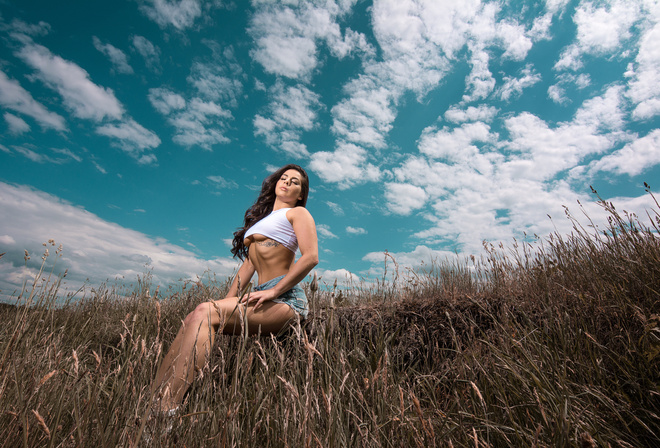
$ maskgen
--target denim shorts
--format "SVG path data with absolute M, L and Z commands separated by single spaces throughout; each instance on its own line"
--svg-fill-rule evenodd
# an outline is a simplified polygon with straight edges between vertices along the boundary
M 289 306 L 304 319 L 307 317 L 308 311 L 308 300 L 302 288 L 298 284 L 274 299 L 273 302 L 286 304 Z M 255 291 L 259 291 L 273 288 L 285 275 L 277 277 L 252 288 Z

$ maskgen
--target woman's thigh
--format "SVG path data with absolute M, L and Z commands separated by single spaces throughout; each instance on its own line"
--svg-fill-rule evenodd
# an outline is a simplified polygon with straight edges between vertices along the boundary
M 238 304 L 238 300 L 235 296 L 207 303 L 211 324 L 215 327 L 222 325 L 222 330 L 224 333 L 233 334 L 241 333 L 243 324 L 246 320 L 249 334 L 262 333 L 274 333 L 279 331 L 286 325 L 296 317 L 294 312 L 291 307 L 283 303 L 278 303 L 269 301 L 265 302 L 255 312 L 253 303 L 246 307 L 244 304 Z

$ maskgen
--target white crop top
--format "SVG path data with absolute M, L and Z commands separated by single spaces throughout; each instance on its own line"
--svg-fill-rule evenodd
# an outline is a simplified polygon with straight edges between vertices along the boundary
M 293 227 L 287 218 L 285 213 L 292 208 L 284 208 L 272 212 L 252 226 L 246 231 L 244 239 L 254 234 L 259 234 L 272 239 L 282 244 L 288 249 L 295 253 L 298 248 L 298 242 Z

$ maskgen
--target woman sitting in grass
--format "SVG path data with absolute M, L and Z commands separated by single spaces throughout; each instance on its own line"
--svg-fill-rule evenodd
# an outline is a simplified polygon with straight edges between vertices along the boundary
M 291 164 L 281 168 L 265 179 L 256 202 L 245 213 L 244 226 L 234 233 L 232 254 L 239 257 L 243 263 L 232 283 L 226 298 L 201 304 L 185 318 L 183 324 L 164 359 L 155 377 L 154 390 L 158 398 L 156 402 L 162 412 L 172 415 L 181 403 L 187 390 L 194 378 L 196 368 L 202 368 L 207 362 L 214 343 L 215 334 L 219 329 L 228 334 L 240 334 L 245 321 L 250 334 L 277 333 L 298 316 L 305 318 L 308 311 L 308 302 L 299 284 L 318 262 L 317 236 L 314 220 L 305 207 L 309 190 L 309 181 L 306 172 L 299 166 Z M 241 289 L 245 288 L 256 271 L 259 285 L 248 295 L 241 298 Z M 301 255 L 296 262 L 295 253 L 299 247 Z

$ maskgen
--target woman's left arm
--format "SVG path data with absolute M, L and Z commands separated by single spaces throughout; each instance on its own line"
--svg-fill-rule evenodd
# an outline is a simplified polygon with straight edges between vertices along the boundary
M 295 207 L 287 212 L 287 217 L 291 223 L 297 238 L 299 248 L 301 255 L 291 268 L 284 278 L 277 283 L 272 289 L 262 291 L 263 297 L 259 295 L 255 309 L 256 310 L 263 301 L 275 298 L 287 291 L 304 279 L 307 275 L 319 262 L 318 255 L 318 242 L 316 229 L 314 219 L 306 208 L 302 207 Z

